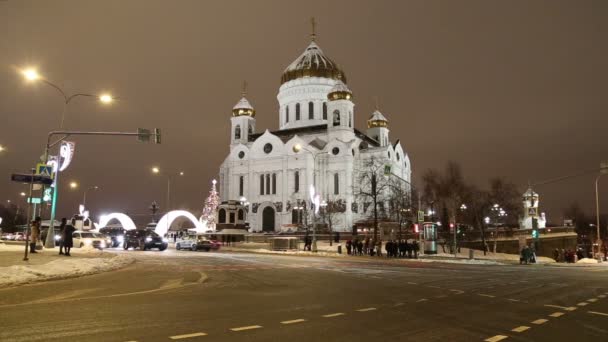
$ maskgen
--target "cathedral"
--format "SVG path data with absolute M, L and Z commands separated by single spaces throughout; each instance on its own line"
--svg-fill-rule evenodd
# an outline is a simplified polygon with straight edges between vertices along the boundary
M 316 199 L 310 193 L 314 192 L 321 207 L 331 203 L 334 214 L 332 221 L 332 231 L 351 231 L 353 225 L 374 215 L 369 200 L 359 197 L 360 175 L 371 162 L 381 164 L 381 176 L 398 179 L 410 190 L 411 166 L 408 155 L 399 141 L 389 137 L 389 120 L 376 108 L 367 121 L 367 128 L 364 132 L 354 127 L 355 106 L 352 93 L 347 85 L 346 73 L 322 51 L 316 42 L 314 28 L 310 44 L 283 72 L 277 98 L 279 106 L 278 118 L 279 130 L 260 129 L 256 127 L 256 110 L 245 93 L 232 109 L 230 143 L 230 151 L 220 168 L 220 196 L 223 201 L 218 210 L 218 224 L 225 227 L 230 225 L 249 226 L 252 232 L 267 232 L 292 231 L 297 226 L 319 218 L 311 208 Z

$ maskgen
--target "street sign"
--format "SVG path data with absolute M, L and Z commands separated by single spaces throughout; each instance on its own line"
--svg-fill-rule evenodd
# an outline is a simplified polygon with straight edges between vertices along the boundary
M 53 176 L 53 170 L 52 166 L 47 165 L 42 163 L 38 163 L 36 166 L 36 175 L 39 175 L 48 177 L 52 178 Z
M 49 185 L 53 184 L 53 180 L 49 177 L 44 176 L 40 175 L 22 174 L 12 174 L 11 176 L 11 180 L 15 182 L 40 184 Z
M 52 192 L 51 194 L 52 188 L 49 187 L 44 190 L 43 199 L 44 202 L 49 202 L 52 198 Z
M 36 204 L 41 204 L 41 198 L 33 197 L 35 198 L 28 197 L 27 202 L 27 203 Z
M 420 223 L 424 222 L 424 211 L 419 210 L 418 213 L 418 220 Z
M 161 132 L 160 128 L 155 128 L 154 131 L 154 142 L 157 144 L 161 144 Z

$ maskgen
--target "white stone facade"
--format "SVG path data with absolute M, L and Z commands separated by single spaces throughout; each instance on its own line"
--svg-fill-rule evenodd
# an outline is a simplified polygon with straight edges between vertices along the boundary
M 247 202 L 247 214 L 245 219 L 253 231 L 278 231 L 293 227 L 294 222 L 292 212 L 297 203 L 305 203 L 310 206 L 309 188 L 314 184 L 323 201 L 342 201 L 344 210 L 338 214 L 333 225 L 333 231 L 350 231 L 353 223 L 370 216 L 371 208 L 365 213 L 362 200 L 356 196 L 361 165 L 372 158 L 379 163 L 390 166 L 391 173 L 409 187 L 411 180 L 411 166 L 409 158 L 399 141 L 391 142 L 386 118 L 376 111 L 369 120 L 367 133 L 363 133 L 354 128 L 354 105 L 352 95 L 342 80 L 344 75 L 322 52 L 313 41 L 303 54 L 285 70 L 284 78 L 277 97 L 279 104 L 279 130 L 273 132 L 266 130 L 261 133 L 255 133 L 255 112 L 244 95 L 233 110 L 230 152 L 220 168 L 220 196 L 223 201 L 238 201 Z M 328 99 L 333 92 L 342 96 Z M 301 71 L 294 66 L 299 60 Z M 308 57 L 310 64 L 302 65 Z

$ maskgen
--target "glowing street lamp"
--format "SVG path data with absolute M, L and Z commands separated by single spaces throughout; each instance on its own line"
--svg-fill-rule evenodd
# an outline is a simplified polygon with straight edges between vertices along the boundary
M 160 171 L 159 167 L 152 167 L 151 171 L 155 174 L 161 173 L 160 172 Z
M 26 195 L 26 193 L 25 192 L 21 192 L 20 195 L 21 197 L 25 197 Z
M 78 183 L 74 181 L 73 181 L 69 183 L 69 187 L 72 189 L 74 189 L 78 188 Z
M 36 70 L 32 68 L 28 68 L 21 71 L 26 80 L 30 81 L 34 81 L 40 78 L 40 76 Z
M 99 96 L 100 103 L 101 102 L 107 104 L 108 104 L 114 101 L 114 98 L 109 94 L 103 94 Z
M 84 190 L 82 206 L 86 206 L 86 197 L 87 193 L 89 190 L 93 190 L 95 191 L 99 189 L 99 187 L 97 186 L 91 186 Z
M 166 207 L 167 211 L 171 211 L 170 199 L 171 199 L 170 195 L 171 189 L 171 178 L 172 174 L 168 174 L 167 177 L 167 196 Z M 161 171 L 160 167 L 156 166 L 155 166 L 151 168 L 152 173 L 155 174 L 159 174 L 162 172 Z M 174 175 L 180 176 L 184 176 L 186 174 L 182 171 L 177 171 L 179 172 L 174 172 Z
M 2 145 L 0 145 L 0 152 L 2 152 L 6 150 L 6 148 Z

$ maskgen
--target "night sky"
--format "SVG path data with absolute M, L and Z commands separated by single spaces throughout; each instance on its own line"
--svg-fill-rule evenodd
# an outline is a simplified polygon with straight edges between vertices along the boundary
M 48 131 L 59 127 L 63 98 L 49 86 L 25 82 L 17 70 L 32 65 L 48 79 L 64 87 L 67 93 L 108 91 L 121 99 L 108 108 L 86 97 L 71 102 L 66 122 L 67 129 L 109 131 L 134 131 L 139 127 L 163 129 L 162 145 L 139 143 L 135 138 L 78 137 L 73 165 L 61 177 L 59 217 L 75 214 L 84 187 L 98 185 L 102 190 L 89 192 L 87 201 L 94 216 L 112 211 L 145 214 L 152 200 L 164 203 L 167 179 L 149 172 L 152 166 L 186 175 L 173 181 L 172 203 L 200 213 L 211 182 L 228 152 L 231 108 L 239 99 L 243 80 L 249 82 L 248 98 L 257 111 L 257 130 L 278 128 L 277 94 L 282 72 L 304 49 L 310 41 L 310 16 L 317 18 L 317 43 L 345 72 L 354 95 L 356 127 L 363 130 L 378 96 L 380 109 L 390 121 L 391 140 L 399 139 L 412 160 L 414 180 L 419 184 L 421 174 L 428 168 L 441 168 L 449 159 L 461 163 L 467 180 L 484 187 L 491 176 L 504 176 L 519 184 L 523 193 L 529 180 L 535 182 L 598 167 L 601 160 L 608 160 L 608 1 L 599 1 L 180 1 L 126 0 L 44 1 L 0 0 L 0 144 L 7 149 L 0 153 L 0 200 L 19 201 L 25 186 L 9 182 L 11 172 L 27 172 L 41 156 Z M 561 210 L 575 200 L 589 213 L 594 213 L 594 174 L 536 188 L 541 195 L 541 211 L 546 211 L 550 222 L 561 223 Z M 603 181 L 604 213 L 608 205 L 608 177 Z M 74 180 L 80 183 L 79 191 L 68 190 L 67 182 Z

